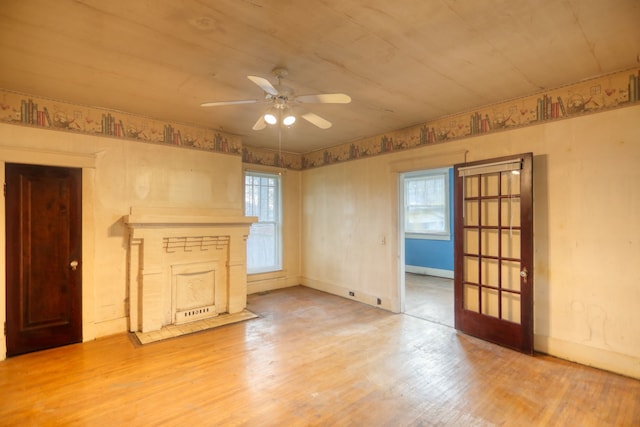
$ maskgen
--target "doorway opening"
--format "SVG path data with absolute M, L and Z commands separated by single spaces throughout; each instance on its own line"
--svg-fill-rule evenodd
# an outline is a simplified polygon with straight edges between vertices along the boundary
M 405 314 L 454 328 L 454 269 L 453 172 L 451 167 L 410 172 L 401 174 L 399 191 L 400 197 L 399 221 L 401 281 L 401 310 Z

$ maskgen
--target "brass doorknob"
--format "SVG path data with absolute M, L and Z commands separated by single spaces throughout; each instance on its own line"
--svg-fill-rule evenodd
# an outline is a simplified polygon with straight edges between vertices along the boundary
M 73 271 L 75 271 L 77 268 L 78 264 L 79 264 L 77 260 L 74 260 L 70 262 L 70 266 Z

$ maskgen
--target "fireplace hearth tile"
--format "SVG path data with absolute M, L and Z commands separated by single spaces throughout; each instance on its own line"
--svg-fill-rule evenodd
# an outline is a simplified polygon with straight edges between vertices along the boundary
M 223 313 L 215 317 L 178 325 L 168 325 L 163 327 L 158 331 L 144 332 L 135 332 L 134 334 L 140 343 L 144 345 L 150 343 L 173 338 L 226 325 L 240 322 L 256 318 L 259 316 L 245 309 L 240 312 L 232 314 Z

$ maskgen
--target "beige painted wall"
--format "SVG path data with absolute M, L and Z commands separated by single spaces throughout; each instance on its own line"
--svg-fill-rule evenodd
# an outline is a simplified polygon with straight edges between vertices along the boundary
M 241 157 L 159 145 L 4 124 L 0 124 L 0 166 L 4 177 L 4 163 L 9 162 L 43 164 L 74 167 L 83 167 L 83 333 L 84 341 L 111 334 L 127 331 L 127 292 L 126 277 L 128 232 L 121 219 L 129 212 L 130 207 L 151 207 L 197 209 L 223 215 L 242 213 L 242 164 Z M 0 223 L 0 268 L 0 321 L 5 319 L 4 205 L 2 203 Z M 6 347 L 4 340 L 0 340 L 0 359 L 4 357 Z
M 356 299 L 374 305 L 381 299 L 381 306 L 395 311 L 399 310 L 398 180 L 399 173 L 412 170 L 448 166 L 467 160 L 472 161 L 531 151 L 534 155 L 535 347 L 539 351 L 631 376 L 640 378 L 640 271 L 637 267 L 640 256 L 640 191 L 636 188 L 640 178 L 640 105 L 626 108 L 440 144 L 388 155 L 369 158 L 303 171 L 302 176 L 302 282 L 306 285 L 344 296 L 353 291 Z
M 356 299 L 385 308 L 399 311 L 397 207 L 398 174 L 411 170 L 447 166 L 463 161 L 466 154 L 469 161 L 529 151 L 534 152 L 535 289 L 535 346 L 540 351 L 640 378 L 640 272 L 635 268 L 640 255 L 640 194 L 633 185 L 640 181 L 640 126 L 640 105 L 617 110 L 513 130 L 299 172 L 287 170 L 283 175 L 285 239 L 284 274 L 249 277 L 249 293 L 301 283 L 343 296 L 353 290 Z M 121 220 L 131 206 L 207 209 L 223 213 L 242 212 L 242 165 L 240 157 L 113 139 L 0 124 L 0 167 L 7 161 L 83 167 L 83 323 L 85 340 L 126 331 L 126 232 Z M 4 232 L 0 232 L 0 277 L 4 278 Z M 0 321 L 5 319 L 4 282 L 0 278 Z M 0 231 L 4 226 L 4 212 L 1 208 Z M 0 340 L 0 355 L 4 355 L 4 340 Z

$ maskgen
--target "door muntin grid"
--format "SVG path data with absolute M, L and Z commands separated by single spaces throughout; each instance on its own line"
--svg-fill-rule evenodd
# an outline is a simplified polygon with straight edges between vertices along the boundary
M 521 303 L 522 293 L 520 277 L 521 258 L 520 189 L 520 175 L 507 171 L 463 176 L 463 267 L 464 275 L 462 279 L 463 291 L 463 309 L 517 324 L 521 324 Z

